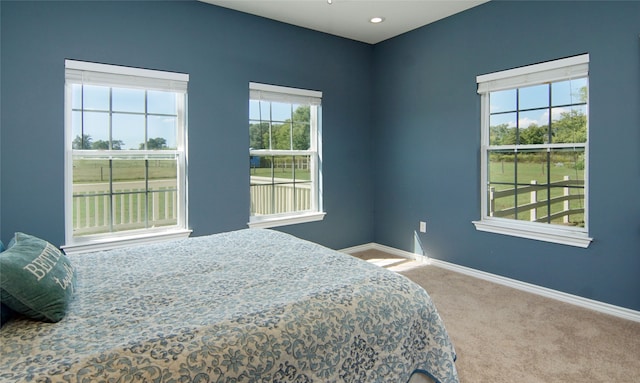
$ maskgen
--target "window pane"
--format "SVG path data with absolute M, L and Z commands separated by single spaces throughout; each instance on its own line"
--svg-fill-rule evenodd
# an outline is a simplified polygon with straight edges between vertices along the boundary
M 259 101 L 258 103 L 258 107 L 259 119 L 263 121 L 270 121 L 271 119 L 271 103 L 266 101 Z
M 82 135 L 83 135 L 82 126 L 82 112 L 73 111 L 71 115 L 71 126 L 73 139 L 72 144 L 72 149 L 90 149 L 90 144 L 85 144 L 86 138 L 84 141 Z
M 550 176 L 551 182 L 559 182 L 565 180 L 576 181 L 579 183 L 584 183 L 585 175 L 585 148 L 568 148 L 566 149 L 553 149 L 550 155 L 551 169 Z
M 83 112 L 83 130 L 84 136 L 83 149 L 93 149 L 95 148 L 94 144 L 99 146 L 104 142 L 109 142 L 109 114 L 102 112 Z
M 517 117 L 516 113 L 506 113 L 504 114 L 490 115 L 490 130 L 489 145 L 511 145 L 516 144 L 516 126 L 515 122 Z
M 552 106 L 569 105 L 579 103 L 586 103 L 588 95 L 588 86 L 586 78 L 582 78 L 552 83 Z
M 111 205 L 111 199 L 109 194 L 101 194 L 93 195 L 90 194 L 86 195 L 72 196 L 73 204 L 73 230 L 74 236 L 81 236 L 85 235 L 105 233 L 110 231 Z
M 82 85 L 78 84 L 73 84 L 71 85 L 72 93 L 72 109 L 81 109 L 82 107 Z
M 117 113 L 113 113 L 112 118 L 112 138 L 114 143 L 118 143 L 122 149 L 132 150 L 133 149 L 144 149 L 145 137 L 145 119 L 144 115 L 137 115 Z
M 146 206 L 147 200 L 147 195 L 143 192 L 137 192 L 133 193 L 113 194 L 112 199 L 113 209 L 114 213 L 113 218 L 113 230 L 114 232 L 147 228 L 147 210 Z
M 110 111 L 110 88 L 101 86 L 83 85 L 83 108 L 86 110 L 93 110 Z
M 507 90 L 494 92 L 490 92 L 490 113 L 497 113 L 514 111 L 517 109 L 516 100 L 516 89 Z
M 171 92 L 153 91 L 147 91 L 147 113 L 160 114 L 175 115 L 177 114 L 176 99 L 176 94 Z
M 287 121 L 291 121 L 292 115 L 291 117 L 292 111 L 292 105 L 288 103 L 284 103 L 272 102 L 271 104 L 272 116 L 272 120 L 275 121 L 282 122 Z
M 543 184 L 547 183 L 547 149 L 537 149 L 535 150 L 519 150 L 516 156 L 517 160 L 517 173 L 516 177 L 518 185 Z
M 515 196 L 512 191 L 515 186 L 515 153 L 508 151 L 497 151 L 489 153 L 488 174 L 488 199 L 487 197 L 489 215 L 497 217 L 509 217 L 513 218 L 513 212 L 515 205 Z
M 165 159 L 161 160 L 148 160 L 148 190 L 161 191 L 169 190 L 173 191 L 177 190 L 177 160 L 173 159 L 172 160 Z
M 255 149 L 269 149 L 269 122 L 264 122 L 250 121 L 249 129 L 250 139 L 250 148 Z
M 112 88 L 112 110 L 119 112 L 128 112 L 145 113 L 145 91 L 137 89 Z
M 512 151 L 494 151 L 489 154 L 489 170 L 488 168 L 489 175 L 488 179 L 490 183 L 514 185 L 515 181 L 515 153 Z
M 302 122 L 295 122 L 293 125 L 293 150 L 306 150 L 310 149 L 310 124 Z
M 552 112 L 553 118 L 552 125 L 553 143 L 585 143 L 587 139 L 587 123 L 586 106 L 580 105 L 572 107 L 564 107 L 554 108 Z
M 309 105 L 301 105 L 293 104 L 292 107 L 294 111 L 293 117 L 293 121 L 296 122 L 307 122 L 307 124 L 310 120 L 310 109 L 311 109 Z
M 519 128 L 519 145 L 542 144 L 548 142 L 548 109 L 537 110 L 522 112 L 520 113 Z
M 145 191 L 146 167 L 145 160 L 139 159 L 114 159 L 112 162 L 113 184 L 113 192 Z
M 518 96 L 519 108 L 521 110 L 546 107 L 549 105 L 549 84 L 542 84 L 540 85 L 533 86 L 521 88 L 520 87 Z
M 259 121 L 261 117 L 260 111 L 260 102 L 257 100 L 250 100 L 249 103 L 249 120 L 254 120 Z
M 177 149 L 176 136 L 177 132 L 176 125 L 176 117 L 162 116 L 148 116 L 148 136 L 147 149 Z
M 89 159 L 74 158 L 73 163 L 73 167 L 74 171 L 73 176 L 73 195 L 84 194 L 108 193 L 109 189 L 108 183 L 110 178 L 110 169 L 109 160 Z
M 278 125 L 273 125 L 272 130 L 272 136 L 271 149 L 280 150 L 288 150 L 292 148 L 291 139 L 291 123 L 285 123 Z
M 158 227 L 162 226 L 175 225 L 177 224 L 176 197 L 176 191 L 160 191 L 156 192 L 148 193 L 148 216 L 149 220 L 148 225 L 151 227 Z

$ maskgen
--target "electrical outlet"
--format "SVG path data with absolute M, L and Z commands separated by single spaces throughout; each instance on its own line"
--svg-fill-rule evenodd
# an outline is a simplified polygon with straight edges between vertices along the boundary
M 426 226 L 426 222 L 424 221 L 420 221 L 419 225 L 419 229 L 421 233 L 426 233 L 427 228 Z

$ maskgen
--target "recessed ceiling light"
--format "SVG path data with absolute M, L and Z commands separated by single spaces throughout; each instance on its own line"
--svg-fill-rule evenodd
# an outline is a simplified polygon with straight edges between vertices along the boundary
M 383 17 L 372 17 L 369 21 L 372 23 L 376 24 L 381 23 L 385 20 Z

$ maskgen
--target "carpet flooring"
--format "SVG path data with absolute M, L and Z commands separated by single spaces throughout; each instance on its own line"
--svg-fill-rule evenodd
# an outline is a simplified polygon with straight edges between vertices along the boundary
M 484 382 L 500 383 L 559 382 L 640 382 L 640 323 L 622 319 L 493 283 L 415 261 L 407 260 L 376 250 L 370 250 L 353 255 L 400 273 L 425 288 L 434 302 L 453 342 L 458 356 L 456 365 L 461 383 Z

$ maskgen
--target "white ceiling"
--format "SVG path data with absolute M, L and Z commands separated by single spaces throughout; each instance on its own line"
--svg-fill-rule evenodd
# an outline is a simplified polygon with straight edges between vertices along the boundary
M 484 3 L 489 0 L 332 0 L 332 5 L 326 0 L 200 0 L 204 2 L 271 19 L 339 36 L 358 41 L 374 44 Z M 377 24 L 372 24 L 369 20 L 375 16 L 384 17 L 384 22 Z

